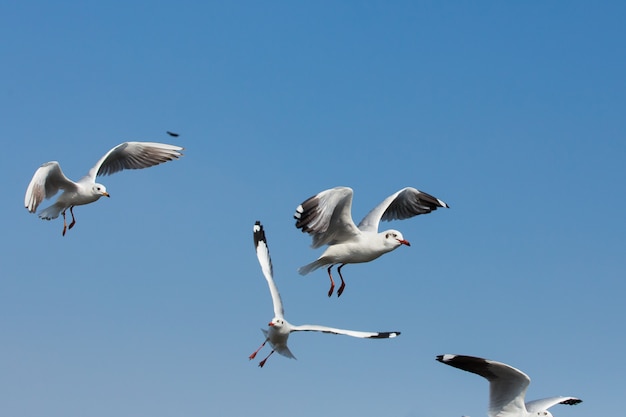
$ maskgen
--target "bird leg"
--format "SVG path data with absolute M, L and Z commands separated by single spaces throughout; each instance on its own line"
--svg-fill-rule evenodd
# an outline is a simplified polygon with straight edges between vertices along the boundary
M 341 273 L 341 268 L 347 264 L 341 264 L 338 268 L 337 270 L 341 279 L 341 284 L 338 290 L 337 294 L 338 298 L 343 292 L 345 287 L 345 283 Z
M 272 350 L 268 356 L 260 362 L 258 366 L 261 367 L 262 367 L 266 364 L 265 363 L 270 356 L 274 353 L 274 350 Z
M 76 222 L 73 212 L 73 207 L 75 206 L 70 206 L 70 212 L 72 216 L 72 222 L 69 224 L 68 228 L 70 229 L 74 226 Z
M 67 229 L 66 218 L 66 210 L 64 210 L 62 211 L 63 221 L 63 229 L 62 234 L 64 237 Z
M 264 347 L 266 343 L 269 339 L 265 339 L 265 340 L 256 351 L 253 352 L 249 357 L 250 360 L 254 359 L 259 351 Z
M 331 270 L 334 265 L 331 264 L 327 269 L 331 284 L 328 294 L 328 297 L 331 297 L 332 294 L 335 286 L 334 281 L 332 277 Z

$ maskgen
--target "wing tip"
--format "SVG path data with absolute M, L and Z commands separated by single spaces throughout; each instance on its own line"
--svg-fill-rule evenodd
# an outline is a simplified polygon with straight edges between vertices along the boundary
M 378 339 L 383 339 L 394 338 L 400 335 L 402 333 L 399 331 L 394 331 L 390 332 L 381 332 L 374 334 L 376 335 L 371 336 L 371 338 Z
M 579 404 L 583 402 L 581 399 L 573 397 L 570 397 L 565 400 L 561 402 L 560 403 L 560 404 L 569 405 L 574 405 Z
M 260 221 L 257 220 L 254 225 L 253 228 L 253 236 L 255 248 L 259 246 L 260 242 L 263 242 L 267 247 L 267 243 L 263 226 Z
M 296 209 L 296 211 L 294 214 L 294 219 L 299 220 L 300 220 L 301 217 L 303 213 L 303 207 L 301 203 Z
M 443 355 L 438 355 L 436 358 L 436 360 L 442 363 L 446 363 L 446 362 L 451 360 L 458 355 L 450 354 L 441 354 Z

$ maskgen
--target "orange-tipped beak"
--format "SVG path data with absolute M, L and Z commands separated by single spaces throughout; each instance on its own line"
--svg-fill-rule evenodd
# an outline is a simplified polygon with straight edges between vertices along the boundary
M 271 322 L 267 324 L 270 326 L 274 326 L 274 323 Z
M 411 246 L 409 241 L 405 240 L 402 240 L 398 239 L 398 241 L 402 244 L 406 245 L 407 246 Z
M 110 196 L 108 192 L 104 192 L 102 195 L 110 198 Z

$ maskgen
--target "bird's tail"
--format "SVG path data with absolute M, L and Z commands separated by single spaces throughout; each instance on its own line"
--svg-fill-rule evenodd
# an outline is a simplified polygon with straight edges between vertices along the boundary
M 57 203 L 56 203 L 52 205 L 43 210 L 39 213 L 39 217 L 42 219 L 49 220 L 57 218 L 61 212 L 65 208 L 64 206 Z
M 325 260 L 321 258 L 313 262 L 303 266 L 298 269 L 299 274 L 304 275 L 305 275 L 321 267 L 330 264 Z

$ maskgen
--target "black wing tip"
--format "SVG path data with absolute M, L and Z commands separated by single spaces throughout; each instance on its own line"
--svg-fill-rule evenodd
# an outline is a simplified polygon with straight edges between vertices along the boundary
M 432 212 L 438 208 L 451 208 L 448 204 L 442 200 L 428 193 L 418 190 L 418 199 L 429 207 Z
M 167 134 L 173 137 L 178 137 L 181 136 L 177 133 L 169 131 L 166 131 Z
M 304 206 L 300 205 L 296 208 L 296 210 L 293 216 L 294 218 L 295 219 L 299 221 L 301 219 L 303 212 L 303 207 Z
M 264 242 L 267 247 L 267 244 L 264 230 L 263 226 L 260 221 L 257 220 L 254 225 L 253 228 L 253 235 L 254 243 L 255 247 L 258 247 L 260 242 Z
M 576 398 L 570 398 L 561 402 L 560 403 L 560 404 L 569 405 L 574 405 L 584 402 L 580 399 Z
M 400 335 L 402 333 L 399 331 L 395 331 L 393 332 L 380 332 L 375 335 L 371 336 L 371 338 L 377 339 L 381 339 L 394 338 Z
M 316 194 L 303 202 L 297 207 L 293 217 L 296 220 L 295 227 L 305 233 L 313 234 L 321 231 L 319 230 L 315 230 L 308 226 L 319 216 L 319 194 Z
M 482 364 L 488 364 L 487 360 L 483 358 L 465 355 L 453 354 L 444 354 L 442 355 L 438 355 L 436 358 L 437 361 L 462 369 L 469 364 L 473 365 Z
M 493 362 L 484 358 L 465 355 L 451 354 L 444 354 L 436 357 L 436 360 L 445 364 L 461 370 L 479 375 L 491 381 L 492 379 L 498 377 L 494 373 L 491 367 Z

